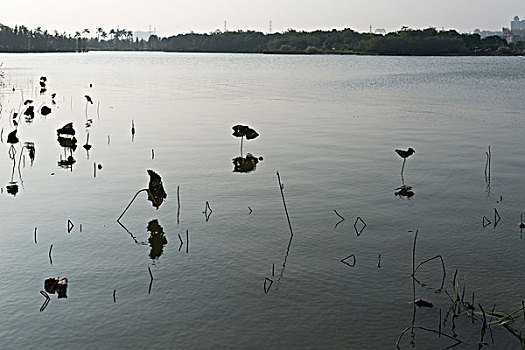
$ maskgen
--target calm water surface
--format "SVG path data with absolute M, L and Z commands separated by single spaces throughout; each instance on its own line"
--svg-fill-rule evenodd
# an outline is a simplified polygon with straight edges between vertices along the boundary
M 520 308 L 524 289 L 525 243 L 517 225 L 525 208 L 525 102 L 525 59 L 518 57 L 386 57 L 128 53 L 0 55 L 5 75 L 1 96 L 3 139 L 0 145 L 0 218 L 0 263 L 1 347 L 5 349 L 63 346 L 67 348 L 300 349 L 392 349 L 400 333 L 413 321 L 412 248 L 415 231 L 419 232 L 416 258 L 417 262 L 441 254 L 446 266 L 445 291 L 451 292 L 454 272 L 468 299 L 475 292 L 475 303 L 509 313 Z M 415 296 L 433 302 L 434 308 L 417 309 L 415 325 L 437 329 L 440 309 L 444 317 L 451 304 L 445 292 L 437 293 L 442 279 L 442 266 L 435 260 L 419 270 Z M 233 172 L 232 159 L 240 155 L 240 140 L 232 136 L 231 126 L 241 123 L 255 128 L 261 136 L 244 142 L 244 151 L 264 158 L 250 174 Z M 148 185 L 148 168 L 161 174 L 168 198 L 157 211 L 141 193 L 121 221 L 138 243 L 116 221 L 135 193 Z M 37 114 L 32 123 L 20 122 L 14 160 L 10 158 L 6 135 L 15 128 L 10 121 L 13 112 L 23 111 L 22 99 L 32 99 L 36 109 L 47 104 L 53 112 L 45 117 Z M 58 144 L 56 130 L 72 121 L 78 141 L 72 169 L 59 168 L 57 162 L 71 154 Z M 477 347 L 481 325 L 462 313 L 454 328 L 465 349 Z M 68 277 L 67 299 L 54 296 L 42 312 L 44 279 Z M 495 346 L 486 335 L 487 348 L 519 348 L 519 341 L 502 327 L 494 326 Z M 418 330 L 414 341 L 417 349 L 450 346 L 451 340 Z M 412 147 L 417 151 L 406 163 L 403 179 L 400 175 L 402 161 L 393 149 Z M 279 171 L 294 234 L 290 234 L 275 172 Z M 490 187 L 484 179 L 487 145 L 492 151 Z M 412 198 L 395 196 L 396 188 L 404 184 L 412 187 Z M 34 142 L 36 156 L 32 164 L 23 142 Z M 353 224 L 358 216 L 367 224 L 358 236 Z M 39 77 L 46 76 L 48 93 L 39 94 Z M 17 182 L 17 196 L 7 193 L 7 186 Z M 207 220 L 203 213 L 207 200 L 213 211 Z M 340 261 L 354 254 L 354 268 Z M 410 348 L 409 334 L 402 339 L 401 348 Z M 442 331 L 453 334 L 450 318 Z M 502 220 L 494 226 L 495 207 Z M 90 152 L 83 149 L 89 131 Z M 493 222 L 483 229 L 483 215 Z M 334 210 L 347 219 L 335 227 L 339 220 Z M 178 222 L 177 187 L 181 204 Z M 131 140 L 132 119 L 137 132 Z M 95 103 L 86 106 L 86 93 Z M 103 166 L 94 177 L 94 164 Z M 150 291 L 149 267 L 154 277 Z M 69 234 L 67 220 L 75 225 Z

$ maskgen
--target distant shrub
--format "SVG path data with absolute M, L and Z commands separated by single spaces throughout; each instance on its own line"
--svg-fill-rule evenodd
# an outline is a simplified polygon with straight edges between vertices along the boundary
M 308 46 L 305 51 L 308 54 L 317 54 L 321 52 L 321 50 L 314 46 Z

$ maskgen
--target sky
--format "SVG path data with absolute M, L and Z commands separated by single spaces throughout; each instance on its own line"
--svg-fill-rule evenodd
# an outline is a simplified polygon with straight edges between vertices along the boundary
M 272 22 L 272 32 L 281 32 L 290 29 L 309 31 L 319 29 L 325 30 L 350 28 L 362 33 L 380 28 L 388 32 L 398 30 L 403 26 L 414 28 L 426 28 L 430 27 L 454 29 L 462 33 L 472 32 L 476 28 L 483 30 L 499 30 L 503 27 L 509 27 L 513 16 L 525 17 L 525 0 L 370 0 L 366 1 L 346 0 L 163 0 L 91 0 L 87 1 L 69 0 L 1 0 L 0 13 L 0 23 L 9 26 L 24 25 L 32 30 L 40 26 L 43 30 L 73 33 L 88 28 L 93 34 L 96 28 L 101 27 L 108 31 L 114 27 L 133 31 L 148 30 L 149 25 L 156 29 L 159 36 L 167 36 L 190 32 L 207 33 L 217 30 L 224 30 L 224 21 L 228 30 L 253 30 L 268 32 L 270 21 Z

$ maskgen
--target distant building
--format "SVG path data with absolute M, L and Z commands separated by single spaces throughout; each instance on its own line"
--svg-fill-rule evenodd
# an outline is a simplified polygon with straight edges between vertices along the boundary
M 386 35 L 386 30 L 381 28 L 377 28 L 375 31 L 375 34 Z
M 521 20 L 518 16 L 515 16 L 511 23 L 510 29 L 508 28 L 503 28 L 503 37 L 510 43 L 514 43 L 520 41 L 525 41 L 525 19 Z
M 479 34 L 482 39 L 491 36 L 503 36 L 503 31 L 489 31 L 477 29 L 475 29 L 474 32 L 474 34 Z
M 134 38 L 139 40 L 139 41 L 143 40 L 148 41 L 150 36 L 156 34 L 156 29 L 155 27 L 152 31 L 151 26 L 149 26 L 149 30 L 147 31 L 135 31 L 133 32 L 133 36 Z

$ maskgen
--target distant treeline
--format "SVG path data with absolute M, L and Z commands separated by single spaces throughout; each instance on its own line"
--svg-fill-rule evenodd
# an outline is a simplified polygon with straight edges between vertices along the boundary
M 164 38 L 152 35 L 146 40 L 134 39 L 131 31 L 112 29 L 108 32 L 99 27 L 92 36 L 88 28 L 72 34 L 42 31 L 40 27 L 32 31 L 23 26 L 12 28 L 0 24 L 0 52 L 67 52 L 96 50 L 133 51 L 202 52 L 261 53 L 296 54 L 359 54 L 394 55 L 525 55 L 525 42 L 509 44 L 499 36 L 493 36 L 482 39 L 478 34 L 461 34 L 453 30 L 439 31 L 434 28 L 419 30 L 404 27 L 399 31 L 383 35 L 368 33 L 359 33 L 350 29 L 325 31 L 318 30 L 310 32 L 290 30 L 282 33 L 266 34 L 254 31 L 217 31 L 207 34 L 188 33 Z

